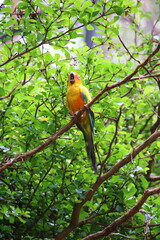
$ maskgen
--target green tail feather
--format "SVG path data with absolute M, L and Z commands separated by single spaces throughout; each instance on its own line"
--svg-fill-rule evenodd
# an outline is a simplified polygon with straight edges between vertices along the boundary
M 97 166 L 96 162 L 95 149 L 93 140 L 93 136 L 92 132 L 90 135 L 86 135 L 84 132 L 83 136 L 84 134 L 84 137 L 86 145 L 86 149 L 88 157 L 91 161 L 92 162 L 92 166 L 95 172 L 97 173 Z
M 94 114 L 92 110 L 91 109 L 87 109 L 87 113 L 88 117 L 84 121 L 80 121 L 76 124 L 78 128 L 82 131 L 84 136 L 86 147 L 86 149 L 89 160 L 91 160 L 93 169 L 97 174 L 97 169 L 95 153 L 94 143 L 93 139 L 94 123 Z

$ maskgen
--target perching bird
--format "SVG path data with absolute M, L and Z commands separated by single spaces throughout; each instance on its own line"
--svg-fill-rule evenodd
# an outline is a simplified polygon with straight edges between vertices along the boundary
M 67 106 L 72 116 L 73 116 L 77 113 L 76 112 L 83 108 L 84 105 L 91 101 L 91 98 L 88 90 L 84 85 L 83 87 L 82 82 L 79 75 L 73 72 L 71 72 L 68 79 L 67 101 Z M 97 168 L 96 161 L 94 146 L 93 138 L 94 122 L 94 115 L 93 111 L 89 108 L 86 109 L 86 110 L 78 120 L 76 124 L 77 126 L 83 133 L 85 141 L 87 154 L 89 159 L 91 160 L 94 171 L 97 172 Z

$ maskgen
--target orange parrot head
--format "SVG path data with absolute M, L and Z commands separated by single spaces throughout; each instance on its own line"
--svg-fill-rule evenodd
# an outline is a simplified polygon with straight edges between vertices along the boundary
M 69 75 L 68 82 L 68 86 L 70 86 L 76 83 L 79 84 L 81 84 L 81 80 L 79 75 L 77 73 L 71 72 Z

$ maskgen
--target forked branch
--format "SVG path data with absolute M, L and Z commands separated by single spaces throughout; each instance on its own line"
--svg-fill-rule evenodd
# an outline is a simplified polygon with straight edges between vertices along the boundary
M 138 73 L 139 69 L 140 69 L 147 64 L 150 60 L 160 49 L 160 43 L 159 43 L 156 49 L 148 56 L 146 60 L 137 66 L 135 70 L 129 75 L 122 80 L 122 81 L 114 83 L 108 86 L 108 85 L 93 98 L 89 103 L 84 106 L 82 110 L 80 110 L 78 114 L 74 118 L 71 122 L 66 125 L 54 134 L 52 135 L 43 143 L 30 151 L 24 153 L 19 155 L 14 158 L 10 160 L 9 160 L 0 167 L 0 171 L 2 171 L 10 166 L 15 163 L 20 161 L 24 161 L 27 157 L 30 157 L 43 150 L 47 147 L 48 147 L 50 143 L 54 141 L 65 132 L 69 130 L 76 122 L 77 120 L 86 109 L 86 107 L 90 107 L 92 105 L 105 93 L 109 91 L 114 88 L 118 87 L 126 83 L 126 82 L 133 81 L 132 78 L 132 77 Z
M 118 218 L 110 224 L 107 227 L 100 231 L 93 234 L 91 234 L 80 240 L 92 240 L 106 236 L 107 236 L 116 230 L 120 225 L 128 220 L 135 214 L 138 212 L 147 199 L 148 197 L 156 194 L 160 194 L 160 187 L 156 187 L 158 188 L 149 189 L 145 190 L 145 191 L 141 198 L 140 199 L 133 207 L 120 217 Z
M 132 161 L 135 156 L 141 152 L 153 142 L 158 138 L 160 137 L 160 131 L 153 133 L 148 139 L 139 145 L 135 148 L 134 148 L 132 152 L 130 153 L 124 158 L 118 162 L 107 172 L 103 175 L 101 175 L 98 177 L 96 182 L 92 185 L 90 189 L 87 193 L 85 198 L 81 199 L 81 201 L 75 205 L 75 206 L 72 213 L 71 220 L 69 226 L 60 233 L 55 237 L 56 240 L 60 240 L 67 236 L 70 232 L 74 230 L 80 224 L 79 219 L 80 212 L 84 204 L 88 201 L 90 201 L 94 194 L 102 183 L 108 179 L 117 172 L 119 171 L 119 169 L 128 163 Z M 93 238 L 88 238 L 91 239 Z

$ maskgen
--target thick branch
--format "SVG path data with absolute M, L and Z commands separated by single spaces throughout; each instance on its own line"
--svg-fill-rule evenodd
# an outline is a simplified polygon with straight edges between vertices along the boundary
M 100 91 L 98 95 L 93 98 L 91 102 L 86 105 L 88 107 L 89 107 L 100 98 L 100 96 L 104 94 L 106 92 L 114 88 L 122 85 L 127 82 L 137 80 L 137 77 L 136 79 L 132 79 L 133 76 L 137 74 L 139 70 L 145 66 L 150 60 L 160 49 L 160 42 L 157 47 L 142 63 L 138 65 L 132 73 L 125 77 L 122 81 L 114 83 L 108 86 L 108 84 L 101 92 Z
M 49 137 L 46 141 L 37 147 L 32 150 L 19 155 L 9 161 L 6 162 L 0 169 L 0 171 L 2 171 L 9 167 L 10 166 L 14 163 L 21 161 L 23 161 L 28 157 L 32 156 L 37 153 L 41 151 L 47 147 L 48 147 L 51 142 L 55 140 L 65 132 L 69 130 L 75 123 L 77 120 L 77 116 L 78 118 L 80 114 L 81 115 L 81 112 L 79 112 L 79 114 L 77 114 L 73 120 L 59 130 L 54 134 Z
M 96 182 L 93 185 L 86 195 L 86 197 L 85 198 L 81 200 L 81 202 L 76 204 L 73 210 L 71 219 L 70 224 L 70 225 L 55 237 L 56 240 L 60 240 L 67 236 L 71 231 L 79 225 L 79 217 L 81 209 L 85 203 L 91 199 L 96 191 L 102 183 L 112 176 L 114 174 L 122 167 L 126 164 L 133 160 L 134 157 L 147 147 L 159 137 L 160 137 L 160 131 L 158 132 L 156 132 L 149 137 L 148 139 L 139 145 L 130 153 L 123 159 L 115 164 L 110 170 L 103 175 L 98 177 Z
M 89 107 L 101 97 L 104 93 L 109 91 L 114 88 L 122 85 L 126 83 L 127 82 L 132 81 L 132 77 L 138 72 L 140 68 L 147 64 L 150 59 L 160 50 L 160 42 L 157 47 L 147 58 L 144 62 L 137 66 L 135 70 L 129 75 L 119 82 L 117 82 L 108 86 L 107 86 L 94 97 L 89 103 L 85 105 L 83 109 L 79 111 L 79 112 L 72 121 L 58 131 L 54 134 L 49 137 L 46 141 L 37 147 L 32 150 L 25 153 L 19 155 L 11 160 L 6 162 L 0 169 L 0 171 L 2 171 L 13 164 L 14 163 L 25 160 L 28 157 L 32 156 L 38 152 L 42 151 L 43 150 L 53 141 L 54 141 L 65 132 L 69 130 L 75 123 L 77 121 L 78 117 L 80 117 L 83 112 L 85 111 L 86 107 Z
M 135 214 L 138 212 L 149 196 L 156 194 L 160 194 L 160 187 L 156 187 L 158 188 L 149 189 L 145 190 L 145 191 L 140 200 L 136 203 L 134 207 L 133 207 L 123 215 L 122 216 L 118 218 L 105 228 L 103 230 L 90 235 L 80 240 L 92 240 L 106 236 L 107 236 L 118 228 L 121 224 L 125 222 L 129 219 Z

